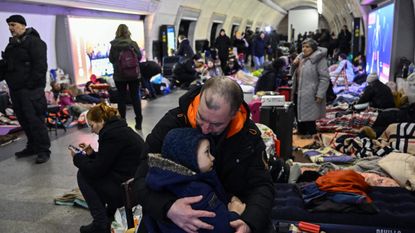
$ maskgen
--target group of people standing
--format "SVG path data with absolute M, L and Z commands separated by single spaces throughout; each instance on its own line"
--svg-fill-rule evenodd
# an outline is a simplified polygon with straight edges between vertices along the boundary
M 314 32 L 310 31 L 311 32 L 304 32 L 303 34 L 299 33 L 296 40 L 297 44 L 297 52 L 300 53 L 302 48 L 301 43 L 308 38 L 311 38 L 318 42 L 319 46 L 328 49 L 327 55 L 329 58 L 336 57 L 340 54 L 344 54 L 348 55 L 351 50 L 351 45 L 352 35 L 347 26 L 348 25 L 343 25 L 342 29 L 337 35 L 333 32 L 331 33 L 326 29 L 318 29 Z

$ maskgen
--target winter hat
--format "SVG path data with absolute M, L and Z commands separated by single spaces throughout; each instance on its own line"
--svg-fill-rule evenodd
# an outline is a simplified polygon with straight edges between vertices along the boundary
M 207 136 L 202 134 L 198 129 L 190 128 L 177 128 L 169 131 L 165 137 L 163 142 L 162 153 L 163 157 L 173 161 L 186 167 L 196 172 L 200 172 L 197 158 L 197 151 L 199 143 L 202 139 L 207 139 Z
M 370 83 L 378 79 L 378 77 L 377 73 L 370 73 L 367 77 L 366 81 L 369 83 Z
M 6 20 L 7 23 L 14 22 L 16 22 L 26 26 L 27 25 L 24 17 L 20 15 L 13 15 L 8 18 Z

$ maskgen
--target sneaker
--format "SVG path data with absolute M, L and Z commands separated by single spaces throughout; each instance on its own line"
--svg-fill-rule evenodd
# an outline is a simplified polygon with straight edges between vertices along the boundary
M 90 225 L 85 225 L 80 227 L 80 233 L 110 233 L 110 226 L 104 227 L 102 227 L 93 223 L 88 224 Z
M 26 148 L 21 151 L 16 152 L 15 155 L 16 157 L 21 158 L 35 155 L 36 153 L 33 149 L 27 148 Z
M 41 153 L 39 153 L 37 157 L 35 162 L 37 163 L 35 164 L 39 164 L 47 162 L 50 158 L 50 154 L 43 152 Z

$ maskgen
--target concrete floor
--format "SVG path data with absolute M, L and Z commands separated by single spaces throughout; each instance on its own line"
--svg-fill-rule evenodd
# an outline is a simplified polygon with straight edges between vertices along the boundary
M 81 142 L 87 142 L 96 147 L 97 136 L 90 133 L 88 128 L 83 129 L 71 128 L 65 133 L 60 129 L 56 137 L 54 132 L 50 132 L 52 157 L 47 163 L 38 165 L 34 163 L 35 157 L 16 159 L 13 153 L 24 148 L 26 141 L 24 134 L 20 134 L 20 140 L 0 148 L 0 233 L 72 233 L 79 232 L 79 226 L 92 222 L 89 211 L 78 207 L 54 205 L 53 199 L 77 187 L 76 178 L 77 169 L 73 164 L 67 148 L 69 144 L 77 144 Z M 177 90 L 170 94 L 151 101 L 142 101 L 143 117 L 143 132 L 144 136 L 150 133 L 156 122 L 170 109 L 178 105 L 178 99 L 185 91 Z M 134 114 L 130 106 L 127 115 L 129 126 L 134 127 Z

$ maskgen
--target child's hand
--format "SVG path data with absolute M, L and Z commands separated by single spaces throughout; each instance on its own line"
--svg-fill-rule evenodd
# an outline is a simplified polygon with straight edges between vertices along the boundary
M 234 196 L 231 198 L 231 202 L 228 203 L 228 210 L 231 211 L 238 213 L 240 216 L 243 213 L 246 207 L 246 204 L 241 202 L 241 201 L 238 197 Z
M 84 143 L 80 143 L 79 146 L 81 149 L 85 151 L 86 155 L 90 155 L 94 153 L 94 151 L 90 145 L 89 143 L 88 145 Z

